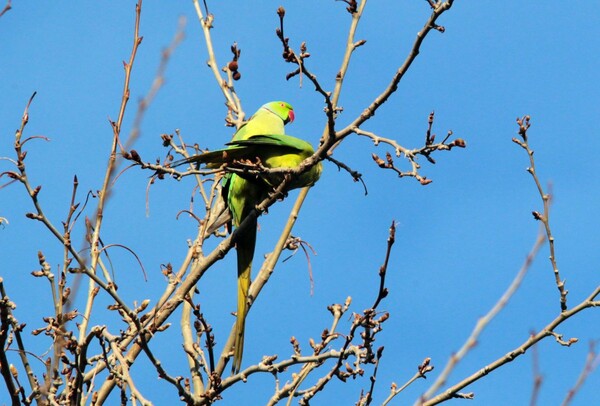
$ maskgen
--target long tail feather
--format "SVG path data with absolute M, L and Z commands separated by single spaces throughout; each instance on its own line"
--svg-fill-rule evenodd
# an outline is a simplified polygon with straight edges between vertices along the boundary
M 235 332 L 234 355 L 232 367 L 232 373 L 235 374 L 240 371 L 243 353 L 245 326 L 245 321 L 247 309 L 248 297 L 251 275 L 251 269 L 255 246 L 257 225 L 256 220 L 243 233 L 238 235 L 236 243 L 238 270 L 238 287 L 237 310 L 237 315 Z

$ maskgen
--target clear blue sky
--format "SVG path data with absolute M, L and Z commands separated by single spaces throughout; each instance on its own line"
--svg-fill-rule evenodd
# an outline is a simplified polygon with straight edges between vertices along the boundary
M 385 154 L 385 146 L 374 147 L 367 139 L 350 137 L 334 156 L 364 174 L 369 194 L 329 163 L 307 200 L 293 234 L 309 241 L 319 255 L 311 257 L 315 288 L 311 297 L 306 260 L 301 253 L 280 266 L 248 316 L 244 365 L 258 361 L 264 354 L 290 355 L 289 336 L 296 336 L 306 352 L 310 336 L 317 339 L 331 321 L 325 306 L 353 297 L 352 311 L 360 312 L 372 303 L 378 284 L 377 272 L 383 257 L 389 224 L 394 220 L 399 224 L 388 276 L 390 294 L 380 308 L 392 314 L 375 344 L 386 346 L 374 397 L 377 405 L 388 395 L 390 382 L 405 383 L 425 356 L 436 366 L 429 379 L 416 382 L 392 404 L 411 404 L 433 381 L 452 352 L 458 350 L 477 321 L 498 299 L 519 269 L 539 230 L 530 213 L 542 207 L 527 168 L 527 155 L 510 140 L 516 133 L 516 116 L 532 115 L 531 140 L 541 181 L 552 184 L 555 197 L 551 215 L 559 268 L 567 282 L 569 305 L 580 303 L 600 282 L 599 217 L 600 198 L 597 154 L 600 128 L 597 78 L 600 62 L 598 17 L 588 2 L 458 1 L 439 21 L 447 32 L 429 34 L 418 58 L 392 98 L 363 128 L 411 147 L 422 146 L 429 112 L 436 110 L 435 132 L 441 137 L 448 130 L 467 140 L 468 149 L 436 154 L 437 165 L 422 161 L 422 173 L 434 181 L 427 187 L 375 167 L 370 153 Z M 26 135 L 46 135 L 52 141 L 27 144 L 29 175 L 34 185 L 43 184 L 40 200 L 49 218 L 59 225 L 67 213 L 73 175 L 78 175 L 80 194 L 100 188 L 112 136 L 108 118 L 116 119 L 122 90 L 122 61 L 130 57 L 135 1 L 69 4 L 16 2 L 0 21 L 0 156 L 14 157 L 13 136 L 28 98 L 37 90 Z M 301 2 L 208 2 L 216 17 L 212 33 L 219 63 L 224 64 L 230 57 L 229 46 L 236 40 L 242 50 L 237 91 L 248 115 L 266 101 L 283 99 L 295 106 L 296 120 L 287 131 L 317 144 L 325 122 L 322 99 L 306 81 L 301 89 L 297 79 L 284 81 L 292 66 L 283 63 L 274 29 L 279 24 L 274 10 L 282 3 L 287 9 L 286 30 L 295 50 L 305 40 L 312 55 L 307 64 L 328 89 L 332 89 L 341 58 L 350 19 L 342 2 L 312 0 Z M 180 16 L 187 16 L 186 38 L 170 60 L 165 84 L 146 114 L 136 149 L 147 162 L 165 154 L 158 135 L 179 129 L 188 142 L 215 149 L 229 140 L 232 131 L 224 126 L 224 101 L 206 64 L 206 46 L 191 2 L 147 2 L 143 5 L 141 31 L 144 38 L 135 63 L 124 133 L 130 132 L 137 100 L 149 90 L 163 49 L 170 43 Z M 182 261 L 188 239 L 195 236 L 195 222 L 175 215 L 188 207 L 192 181 L 163 180 L 150 189 L 150 217 L 145 216 L 147 173 L 134 168 L 120 177 L 108 206 L 102 236 L 105 243 L 124 244 L 137 252 L 149 276 L 146 282 L 133 257 L 117 249 L 110 251 L 120 294 L 130 303 L 156 297 L 166 284 L 158 265 Z M 385 86 L 405 57 L 430 11 L 425 1 L 401 2 L 369 1 L 356 37 L 368 42 L 354 54 L 340 103 L 345 109 L 338 122 L 341 128 L 361 112 Z M 0 190 L 0 215 L 11 222 L 0 229 L 1 276 L 12 300 L 17 303 L 16 316 L 26 324 L 27 346 L 40 354 L 48 349 L 51 341 L 29 336 L 30 331 L 43 325 L 41 309 L 51 310 L 48 282 L 29 276 L 37 265 L 37 251 L 42 249 L 57 274 L 63 250 L 42 226 L 23 215 L 33 209 L 20 184 Z M 449 378 L 453 384 L 521 344 L 531 331 L 538 331 L 559 313 L 558 296 L 545 246 L 518 292 L 480 338 L 477 346 Z M 558 404 L 575 381 L 584 364 L 589 341 L 600 339 L 600 311 L 591 308 L 562 325 L 557 332 L 581 341 L 568 349 L 547 338 L 538 347 L 543 382 L 538 404 Z M 532 388 L 532 356 L 528 353 L 468 388 L 482 405 L 528 404 Z M 235 302 L 234 257 L 217 264 L 199 284 L 201 306 L 222 346 L 231 327 Z M 255 376 L 225 395 L 222 404 L 265 404 L 275 385 L 271 376 Z M 256 261 L 271 250 L 296 193 L 261 217 Z M 142 360 L 134 369 L 139 389 L 156 404 L 174 404 L 175 392 Z M 353 404 L 369 385 L 367 378 L 344 385 L 334 383 L 311 403 L 315 405 Z M 171 375 L 185 374 L 187 368 L 177 332 L 152 342 Z M 593 373 L 572 404 L 586 405 L 599 403 L 600 371 Z M 99 313 L 91 325 L 107 323 L 106 314 Z M 82 241 L 82 226 L 73 241 Z M 0 172 L 11 168 L 0 160 Z M 8 401 L 0 389 L 0 404 Z M 100 304 L 111 302 L 103 295 Z

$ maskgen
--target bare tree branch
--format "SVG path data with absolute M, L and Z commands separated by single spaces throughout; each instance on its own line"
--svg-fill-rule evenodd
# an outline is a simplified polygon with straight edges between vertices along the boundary
M 596 351 L 596 344 L 593 340 L 589 345 L 589 351 L 586 358 L 585 364 L 576 382 L 572 388 L 568 392 L 565 398 L 561 404 L 561 406 L 568 406 L 572 401 L 577 393 L 583 385 L 590 374 L 597 368 L 600 363 L 600 355 Z
M 424 401 L 430 398 L 443 386 L 458 363 L 475 347 L 482 332 L 494 318 L 505 306 L 520 286 L 525 276 L 532 264 L 545 240 L 545 234 L 540 232 L 537 237 L 531 250 L 528 254 L 520 270 L 515 277 L 508 288 L 487 314 L 478 320 L 472 332 L 458 352 L 452 355 L 441 373 L 429 389 L 422 395 L 421 400 Z
M 12 9 L 11 0 L 7 0 L 7 2 L 3 9 L 0 12 L 0 17 L 1 17 L 7 12 Z
M 549 220 L 549 212 L 551 200 L 551 194 L 545 193 L 537 176 L 535 166 L 535 162 L 533 157 L 534 151 L 530 149 L 528 136 L 527 132 L 530 126 L 530 116 L 525 116 L 522 118 L 518 118 L 517 122 L 519 126 L 519 134 L 523 141 L 513 138 L 513 142 L 525 149 L 529 157 L 530 165 L 526 170 L 531 174 L 543 203 L 543 214 L 536 211 L 532 213 L 535 219 L 541 221 L 543 225 L 549 242 L 550 256 L 549 257 L 554 274 L 556 284 L 560 294 L 560 303 L 561 311 L 567 310 L 567 297 L 568 291 L 565 287 L 565 281 L 561 279 L 558 268 L 555 255 L 555 241 L 551 231 Z
M 459 393 L 458 391 L 464 388 L 487 375 L 496 369 L 514 360 L 525 353 L 529 348 L 545 338 L 553 335 L 555 329 L 568 319 L 585 309 L 600 306 L 600 300 L 596 300 L 600 293 L 600 286 L 597 286 L 585 300 L 570 309 L 560 314 L 548 324 L 538 333 L 527 339 L 524 343 L 510 351 L 510 352 L 487 365 L 458 383 L 447 389 L 442 393 L 428 400 L 418 403 L 425 406 L 429 406 L 437 404 L 454 397 Z

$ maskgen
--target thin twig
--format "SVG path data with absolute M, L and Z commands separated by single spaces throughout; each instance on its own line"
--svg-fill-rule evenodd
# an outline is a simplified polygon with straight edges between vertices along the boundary
M 111 125 L 113 130 L 113 141 L 102 186 L 99 192 L 99 197 L 91 240 L 91 259 L 90 266 L 91 272 L 95 273 L 98 263 L 100 255 L 99 242 L 101 229 L 104 216 L 104 210 L 111 191 L 110 187 L 116 167 L 117 150 L 123 121 L 130 94 L 130 90 L 129 86 L 133 65 L 138 48 L 142 41 L 142 37 L 139 36 L 139 29 L 142 4 L 142 0 L 138 0 L 136 7 L 133 41 L 133 44 L 129 62 L 124 63 L 125 75 L 119 113 L 116 123 L 111 121 Z M 95 282 L 90 278 L 88 289 L 88 299 L 82 320 L 79 329 L 79 339 L 81 342 L 85 339 L 88 323 L 92 310 L 95 295 L 91 294 L 95 288 Z
M 519 126 L 519 134 L 523 141 L 513 138 L 513 142 L 521 146 L 528 154 L 530 165 L 526 170 L 531 174 L 543 203 L 543 214 L 536 211 L 532 213 L 535 219 L 541 221 L 544 227 L 549 243 L 550 256 L 549 257 L 555 278 L 555 282 L 559 291 L 560 297 L 560 303 L 561 311 L 567 310 L 567 297 L 568 291 L 565 287 L 565 281 L 561 279 L 559 272 L 555 254 L 555 241 L 551 231 L 549 218 L 550 212 L 550 206 L 552 197 L 550 193 L 545 193 L 538 178 L 535 166 L 534 151 L 530 148 L 528 134 L 527 132 L 530 127 L 530 117 L 527 115 L 516 120 Z
M 539 356 L 538 345 L 532 347 L 532 358 L 533 380 L 533 384 L 532 393 L 530 401 L 530 406 L 537 406 L 537 401 L 543 380 L 543 377 L 540 372 L 539 363 Z
M 163 49 L 160 63 L 149 91 L 138 103 L 138 109 L 135 116 L 132 129 L 124 148 L 124 153 L 129 150 L 130 146 L 139 138 L 141 124 L 146 111 L 164 84 L 165 80 L 165 73 L 169 62 L 173 53 L 181 43 L 185 36 L 186 18 L 182 16 L 178 22 L 178 28 L 170 44 L 167 48 Z
M 395 164 L 391 153 L 387 152 L 385 161 L 373 152 L 372 157 L 378 166 L 384 169 L 390 169 L 396 172 L 399 177 L 413 177 L 423 185 L 427 185 L 433 181 L 423 176 L 419 173 L 420 165 L 416 160 L 419 156 L 423 157 L 433 164 L 437 162 L 430 156 L 436 151 L 449 151 L 456 147 L 461 148 L 466 148 L 466 142 L 461 138 L 457 138 L 449 142 L 446 141 L 453 135 L 453 131 L 448 131 L 444 139 L 440 142 L 434 144 L 435 134 L 431 134 L 434 117 L 433 111 L 429 116 L 428 121 L 428 127 L 426 133 L 425 142 L 423 146 L 419 148 L 411 149 L 406 148 L 399 144 L 396 140 L 382 137 L 372 132 L 363 130 L 359 128 L 353 128 L 352 131 L 358 135 L 366 137 L 372 140 L 375 146 L 377 146 L 382 143 L 392 146 L 394 148 L 396 157 L 404 156 L 409 162 L 411 166 L 411 171 L 404 171 L 398 168 Z
M 6 4 L 0 13 L 0 17 L 1 17 L 7 12 L 12 9 L 11 2 L 11 0 L 7 0 L 7 2 Z
M 0 373 L 4 380 L 5 385 L 13 405 L 19 405 L 20 403 L 19 397 L 20 385 L 15 385 L 15 381 L 13 379 L 14 374 L 10 367 L 15 368 L 9 362 L 5 351 L 6 345 L 12 327 L 13 331 L 15 326 L 11 326 L 10 319 L 11 308 L 16 307 L 6 296 L 2 277 L 0 279 L 0 291 L 1 295 L 0 300 Z M 26 364 L 27 367 L 29 365 L 28 360 Z
M 381 302 L 388 294 L 388 290 L 385 286 L 385 277 L 387 273 L 391 250 L 395 242 L 395 234 L 396 230 L 394 221 L 392 221 L 389 231 L 387 242 L 387 247 L 383 265 L 379 269 L 380 283 L 376 298 L 372 307 L 363 311 L 362 315 L 355 314 L 354 319 L 349 332 L 346 336 L 344 344 L 341 351 L 343 353 L 349 348 L 358 328 L 363 326 L 364 330 L 361 335 L 362 341 L 361 348 L 365 348 L 365 353 L 362 357 L 360 363 L 376 363 L 378 359 L 377 355 L 379 352 L 373 352 L 372 345 L 375 340 L 375 336 L 381 329 L 381 324 L 389 317 L 389 313 L 385 313 L 378 319 L 375 318 L 377 312 L 377 308 Z M 340 357 L 333 368 L 311 388 L 305 390 L 300 403 L 308 405 L 310 400 L 335 376 L 343 380 L 346 379 L 346 373 L 341 372 L 342 365 L 345 358 Z M 358 359 L 354 370 L 347 371 L 347 374 L 354 374 L 358 373 L 362 374 L 362 370 L 359 366 Z M 304 367 L 308 369 L 302 379 L 303 379 L 319 365 L 312 364 Z M 301 380 L 297 384 L 297 386 L 303 381 Z
M 378 349 L 374 368 L 373 372 L 370 378 L 370 386 L 369 390 L 365 396 L 361 396 L 361 400 L 360 398 L 358 403 L 357 401 L 357 406 L 366 406 L 370 405 L 373 399 L 373 395 L 377 378 L 377 374 L 381 357 L 383 353 L 384 348 L 383 346 Z
M 193 394 L 199 395 L 204 391 L 204 387 L 197 363 L 197 356 L 194 344 L 193 333 L 191 327 L 191 320 L 190 318 L 193 307 L 191 300 L 186 301 L 183 306 L 180 324 L 181 331 L 183 338 L 183 345 L 186 352 L 188 364 L 192 378 L 192 382 Z
M 139 400 L 143 406 L 150 406 L 153 404 L 143 397 L 143 396 L 136 387 L 134 382 L 129 373 L 129 368 L 128 363 L 121 351 L 116 341 L 116 337 L 109 334 L 104 330 L 103 334 L 109 343 L 113 354 L 114 354 L 119 361 L 120 365 L 120 373 L 122 377 L 127 383 L 127 385 L 132 394 L 132 398 Z
M 521 268 L 507 289 L 486 315 L 480 318 L 477 322 L 472 332 L 458 352 L 452 355 L 446 364 L 443 370 L 429 389 L 421 396 L 421 402 L 430 398 L 445 384 L 451 373 L 459 362 L 467 355 L 470 350 L 474 348 L 480 335 L 497 314 L 503 309 L 519 287 L 521 283 L 531 266 L 541 247 L 545 241 L 545 234 L 540 230 L 531 250 L 528 254 Z
M 568 406 L 572 401 L 577 393 L 585 382 L 589 375 L 597 368 L 600 363 L 600 355 L 596 351 L 596 343 L 592 340 L 589 345 L 589 349 L 584 366 L 574 385 L 568 392 L 566 396 L 561 405 L 562 406 Z
M 386 102 L 389 98 L 397 89 L 400 82 L 420 52 L 420 48 L 422 43 L 432 29 L 440 31 L 440 27 L 435 23 L 441 15 L 452 7 L 454 0 L 448 0 L 443 2 L 439 2 L 433 10 L 432 13 L 422 29 L 418 33 L 414 43 L 409 53 L 404 62 L 394 75 L 390 83 L 361 114 L 343 129 L 337 132 L 335 142 L 337 142 L 350 134 L 353 128 L 358 128 L 366 121 L 373 116 L 380 106 Z
M 283 195 L 290 178 L 277 187 L 273 193 L 256 207 L 230 236 L 224 240 L 209 254 L 198 258 L 194 261 L 187 276 L 172 290 L 168 290 L 163 294 L 164 302 L 159 302 L 153 313 L 145 321 L 152 320 L 152 331 L 159 329 L 179 306 L 184 302 L 186 297 L 208 269 L 227 254 L 233 247 L 234 242 L 240 232 L 244 231 L 256 217 Z M 134 333 L 139 332 L 139 340 L 135 342 L 126 355 L 132 363 L 153 337 L 150 331 L 143 331 L 136 325 L 136 331 L 129 331 L 125 333 L 126 338 L 121 345 L 126 342 L 130 342 Z M 117 383 L 113 380 L 105 382 L 103 386 L 98 392 L 98 401 L 104 401 Z M 86 374 L 86 381 L 93 378 L 97 372 L 105 368 L 107 364 L 99 363 L 96 368 Z M 222 359 L 216 367 L 218 377 L 223 373 L 223 369 L 219 369 Z M 189 259 L 193 258 L 194 250 L 189 250 Z M 182 276 L 186 268 L 182 267 Z M 137 323 L 136 319 L 132 320 Z
M 207 52 L 209 57 L 208 64 L 226 100 L 228 111 L 228 121 L 232 122 L 238 128 L 241 126 L 244 120 L 244 113 L 239 98 L 235 95 L 235 91 L 227 83 L 220 74 L 210 32 L 212 28 L 212 23 L 214 19 L 214 15 L 207 12 L 206 19 L 204 16 L 198 0 L 193 0 L 195 9 L 202 28 L 207 48 Z M 235 117 L 230 113 L 235 113 Z
M 386 398 L 382 404 L 382 406 L 386 406 L 394 397 L 404 390 L 419 378 L 426 378 L 426 374 L 434 369 L 433 365 L 431 365 L 431 359 L 428 357 L 418 366 L 417 371 L 401 388 L 397 388 L 396 384 L 392 384 L 389 396 Z
M 454 397 L 458 394 L 458 391 L 464 388 L 487 375 L 498 368 L 508 363 L 513 361 L 525 353 L 531 347 L 546 337 L 553 336 L 554 330 L 564 322 L 578 313 L 588 308 L 596 307 L 600 307 L 600 300 L 596 300 L 600 293 L 600 286 L 597 286 L 587 298 L 577 305 L 568 310 L 561 313 L 541 330 L 540 332 L 530 337 L 523 343 L 509 352 L 505 355 L 492 362 L 433 398 L 424 402 L 418 402 L 425 406 L 435 405 Z
M 321 387 L 329 381 L 334 376 L 338 366 L 337 359 L 334 367 L 320 380 L 313 387 L 303 391 L 298 390 L 303 381 L 307 378 L 309 374 L 321 365 L 317 363 L 308 363 L 303 365 L 299 373 L 293 375 L 293 379 L 277 391 L 271 399 L 268 405 L 273 405 L 280 399 L 284 397 L 288 397 L 287 406 L 291 404 L 294 396 L 298 396 L 307 392 L 316 393 L 316 385 L 321 385 Z M 333 317 L 332 324 L 330 328 L 322 333 L 321 338 L 321 342 L 317 344 L 311 342 L 311 347 L 313 351 L 313 355 L 317 355 L 329 348 L 334 340 L 341 336 L 336 330 L 340 320 L 350 307 L 351 299 L 349 296 L 343 305 L 337 304 L 327 307 Z M 298 346 L 298 353 L 300 353 Z
M 365 195 L 366 196 L 368 195 L 368 191 L 365 183 L 363 179 L 362 174 L 350 168 L 349 166 L 342 162 L 328 155 L 325 159 L 329 161 L 334 163 L 339 169 L 343 169 L 350 174 L 355 182 L 360 181 L 364 187 Z

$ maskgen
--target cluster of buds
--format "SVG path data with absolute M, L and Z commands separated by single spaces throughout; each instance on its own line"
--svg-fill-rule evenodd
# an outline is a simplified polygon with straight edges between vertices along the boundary
M 341 0 L 345 3 L 348 4 L 348 8 L 347 6 L 346 9 L 349 13 L 353 14 L 357 12 L 358 6 L 357 1 L 355 0 Z
M 293 49 L 289 45 L 289 38 L 284 35 L 284 19 L 286 11 L 283 7 L 279 7 L 277 10 L 280 22 L 280 27 L 276 29 L 276 34 L 282 44 L 283 48 L 282 58 L 287 62 L 298 65 L 298 69 L 286 75 L 286 81 L 299 74 L 303 71 L 303 67 L 304 59 L 310 57 L 310 54 L 307 50 L 306 42 L 302 42 L 300 46 L 300 53 L 296 54 Z
M 516 138 L 512 138 L 512 141 L 519 145 L 523 148 L 527 150 L 528 148 L 527 142 L 528 140 L 527 130 L 531 127 L 530 120 L 530 115 L 525 115 L 524 117 L 516 119 L 519 129 L 518 134 L 522 137 L 522 141 Z
M 241 74 L 238 70 L 239 66 L 238 65 L 238 60 L 240 56 L 241 52 L 241 50 L 237 47 L 237 43 L 235 43 L 231 46 L 231 50 L 233 54 L 233 58 L 229 63 L 227 67 L 228 69 L 232 74 L 232 78 L 237 81 L 241 78 Z

